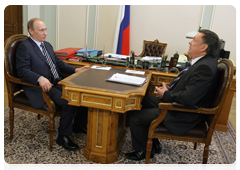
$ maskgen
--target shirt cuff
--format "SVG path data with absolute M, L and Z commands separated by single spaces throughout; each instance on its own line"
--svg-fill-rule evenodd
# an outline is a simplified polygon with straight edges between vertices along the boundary
M 39 79 L 43 76 L 40 76 L 37 81 L 38 83 L 39 81 Z

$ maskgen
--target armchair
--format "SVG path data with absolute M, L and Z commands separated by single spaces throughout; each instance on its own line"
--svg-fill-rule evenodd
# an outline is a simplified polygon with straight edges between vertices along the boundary
M 36 87 L 41 88 L 40 86 L 36 86 L 31 84 L 25 80 L 19 78 L 17 74 L 17 71 L 15 67 L 16 50 L 19 44 L 28 38 L 28 36 L 21 34 L 15 34 L 17 35 L 13 35 L 6 40 L 4 44 L 4 70 L 5 78 L 7 86 L 8 94 L 9 105 L 10 111 L 9 109 L 10 127 L 10 136 L 11 140 L 13 138 L 14 118 L 14 108 L 17 108 L 32 112 L 34 112 L 38 114 L 38 119 L 40 119 L 40 115 L 46 116 L 50 118 L 50 125 L 49 130 L 50 128 L 49 137 L 50 141 L 49 145 L 49 150 L 52 151 L 53 138 L 54 126 L 54 120 L 55 116 L 59 115 L 60 111 L 61 110 L 57 108 L 46 92 L 42 92 L 45 102 L 46 102 L 42 108 L 38 109 L 36 109 L 32 108 L 27 99 L 22 88 L 22 85 L 24 85 Z
M 203 164 L 206 164 L 208 160 L 209 150 L 209 145 L 211 145 L 211 141 L 214 130 L 216 125 L 225 100 L 227 95 L 228 89 L 230 88 L 232 80 L 234 69 L 232 64 L 230 60 L 226 59 L 222 59 L 218 64 L 218 70 L 220 74 L 219 86 L 217 90 L 216 96 L 215 96 L 210 108 L 204 108 L 195 106 L 193 107 L 187 107 L 177 103 L 159 103 L 159 108 L 163 110 L 160 116 L 151 122 L 148 133 L 148 140 L 146 150 L 146 162 L 148 165 L 152 146 L 152 139 L 157 138 L 171 140 L 175 140 L 191 142 L 195 142 L 194 149 L 196 149 L 198 143 L 203 143 L 205 144 L 203 156 Z M 201 125 L 197 126 L 181 136 L 176 136 L 168 131 L 161 123 L 163 120 L 168 110 L 173 110 L 187 112 L 197 113 L 202 114 L 206 114 L 207 118 L 205 122 L 205 125 Z

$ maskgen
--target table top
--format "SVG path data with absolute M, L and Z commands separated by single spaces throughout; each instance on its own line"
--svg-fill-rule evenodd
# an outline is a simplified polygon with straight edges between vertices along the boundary
M 145 71 L 145 75 L 129 74 L 125 73 L 126 69 L 120 68 L 116 68 L 112 67 L 110 70 L 106 70 L 94 69 L 90 68 L 86 70 L 80 71 L 60 81 L 59 84 L 63 86 L 66 90 L 71 90 L 91 93 L 111 96 L 118 95 L 125 95 L 129 97 L 132 93 L 143 96 L 145 95 L 146 91 L 150 81 L 151 75 L 152 73 L 149 71 Z M 147 78 L 147 80 L 141 87 L 113 82 L 106 81 L 109 77 L 113 75 L 115 73 L 120 73 L 134 76 L 143 77 Z

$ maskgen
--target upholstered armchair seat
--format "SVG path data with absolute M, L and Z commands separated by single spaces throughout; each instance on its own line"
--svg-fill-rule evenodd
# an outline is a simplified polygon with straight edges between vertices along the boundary
M 178 137 L 196 137 L 196 136 L 200 139 L 205 139 L 207 136 L 208 128 L 207 126 L 202 124 L 202 125 L 197 126 L 185 133 L 184 135 Z M 154 132 L 156 134 L 167 135 L 172 136 L 176 136 L 170 132 L 166 129 L 164 125 L 161 124 L 157 126 Z

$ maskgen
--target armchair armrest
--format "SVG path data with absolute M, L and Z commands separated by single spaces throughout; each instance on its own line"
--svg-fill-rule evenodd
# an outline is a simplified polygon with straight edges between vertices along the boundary
M 200 108 L 197 106 L 186 106 L 176 102 L 174 102 L 171 104 L 173 108 L 180 109 L 193 110 L 197 110 Z
M 42 87 L 38 85 L 35 85 L 31 84 L 28 80 L 21 78 L 20 77 L 20 82 L 22 83 L 18 83 L 23 85 L 30 86 L 40 88 Z
M 38 86 L 32 84 L 28 81 L 24 79 L 14 77 L 10 77 L 9 80 L 10 81 L 14 83 L 20 84 L 22 85 L 35 87 L 40 88 L 42 87 L 38 85 Z M 55 105 L 53 101 L 51 100 L 49 96 L 46 92 L 42 91 L 42 94 L 45 101 L 49 109 L 49 112 L 53 112 L 52 113 L 56 111 Z
M 159 103 L 159 108 L 162 109 L 162 113 L 156 119 L 152 121 L 149 128 L 149 132 L 148 137 L 151 138 L 154 133 L 155 128 L 163 121 L 166 115 L 168 109 L 169 110 L 180 111 L 185 112 L 189 112 L 203 114 L 213 114 L 217 113 L 218 109 L 218 106 L 214 108 L 204 108 L 196 106 L 191 106 L 193 107 L 187 106 L 185 106 L 181 104 L 174 102 L 172 103 Z
M 159 105 L 158 105 L 160 109 L 172 110 L 176 111 L 189 112 L 203 114 L 215 114 L 217 111 L 218 107 L 212 108 L 206 108 L 195 106 L 185 106 L 181 104 L 174 102 L 172 103 L 159 103 Z

